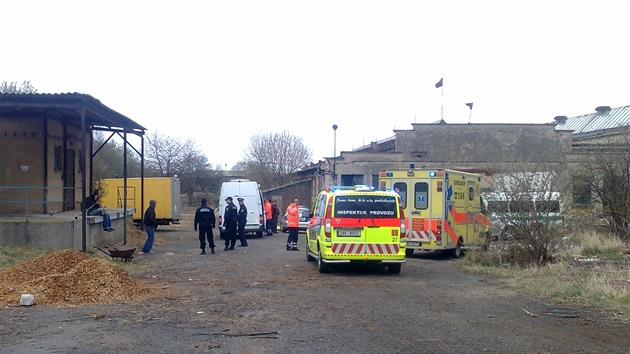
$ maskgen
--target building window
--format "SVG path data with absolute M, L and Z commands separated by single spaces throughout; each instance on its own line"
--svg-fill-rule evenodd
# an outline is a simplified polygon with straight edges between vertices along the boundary
M 54 151 L 53 164 L 54 170 L 59 171 L 61 171 L 63 167 L 63 161 L 62 146 L 54 146 Z
M 591 185 L 590 181 L 583 178 L 577 178 L 573 184 L 572 190 L 573 192 L 573 204 L 577 206 L 589 206 L 592 202 Z
M 376 189 L 380 188 L 379 187 L 379 174 L 372 174 L 372 187 L 374 187 Z
M 362 175 L 348 174 L 345 174 L 341 175 L 341 186 L 349 186 L 360 185 L 364 184 L 363 180 L 364 176 Z

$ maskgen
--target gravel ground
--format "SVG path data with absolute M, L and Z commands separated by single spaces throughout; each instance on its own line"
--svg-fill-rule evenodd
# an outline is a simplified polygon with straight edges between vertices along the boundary
M 585 309 L 558 309 L 551 305 L 515 295 L 499 287 L 491 278 L 462 272 L 457 262 L 434 253 L 417 254 L 407 260 L 399 275 L 389 274 L 386 268 L 371 266 L 337 266 L 331 274 L 318 274 L 315 264 L 305 261 L 304 234 L 300 235 L 300 252 L 285 251 L 286 234 L 249 239 L 249 247 L 225 252 L 216 230 L 216 254 L 199 255 L 197 236 L 192 229 L 191 214 L 186 214 L 182 224 L 158 228 L 156 235 L 161 242 L 155 246 L 153 254 L 135 257 L 127 267 L 131 276 L 147 287 L 154 289 L 155 296 L 141 302 L 83 305 L 68 307 L 0 307 L 0 352 L 5 353 L 176 353 L 417 353 L 627 353 L 630 349 L 630 326 L 608 321 Z

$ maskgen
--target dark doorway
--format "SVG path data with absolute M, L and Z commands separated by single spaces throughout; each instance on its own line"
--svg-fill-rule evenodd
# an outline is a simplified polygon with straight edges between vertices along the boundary
M 75 210 L 75 188 L 75 151 L 72 149 L 66 149 L 66 156 L 64 176 L 64 211 Z

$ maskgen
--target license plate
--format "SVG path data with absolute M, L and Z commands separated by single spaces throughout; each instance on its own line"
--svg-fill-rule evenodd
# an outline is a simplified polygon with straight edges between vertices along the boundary
M 420 242 L 408 241 L 406 243 L 407 246 L 413 246 L 417 247 L 420 246 Z
M 357 236 L 361 236 L 361 231 L 359 230 L 337 230 L 337 236 L 351 236 L 355 237 Z

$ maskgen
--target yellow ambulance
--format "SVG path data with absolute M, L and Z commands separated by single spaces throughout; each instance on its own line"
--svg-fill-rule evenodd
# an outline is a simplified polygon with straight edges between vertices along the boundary
M 390 273 L 400 274 L 401 266 L 405 261 L 405 225 L 404 214 L 400 204 L 400 198 L 396 193 L 389 191 L 376 191 L 366 186 L 353 186 L 327 188 L 318 194 L 313 206 L 306 233 L 306 259 L 312 262 L 317 261 L 317 268 L 320 273 L 328 273 L 331 264 L 357 262 L 371 262 L 387 266 Z
M 379 172 L 379 182 L 381 190 L 393 191 L 399 194 L 405 214 L 406 222 L 406 255 L 410 257 L 416 249 L 442 251 L 454 258 L 461 257 L 462 247 L 479 246 L 486 247 L 489 241 L 490 219 L 482 213 L 482 206 L 480 194 L 481 175 L 449 169 L 415 169 L 412 163 L 409 169 L 399 169 L 383 170 Z

